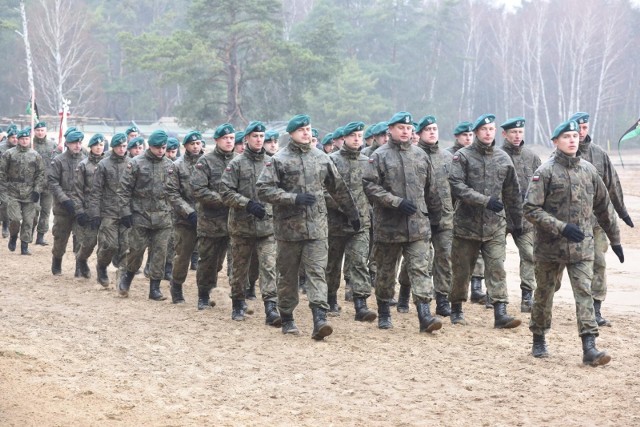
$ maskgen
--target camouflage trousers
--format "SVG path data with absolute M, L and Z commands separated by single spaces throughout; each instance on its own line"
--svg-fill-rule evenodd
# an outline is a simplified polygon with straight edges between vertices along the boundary
M 429 248 L 428 243 L 422 240 L 412 242 L 396 243 L 376 242 L 374 246 L 374 255 L 378 268 L 375 283 L 375 290 L 377 299 L 387 302 L 391 301 L 394 296 L 396 279 L 400 257 L 404 257 L 404 263 L 406 263 L 406 281 L 410 282 L 414 302 L 424 302 L 429 303 L 433 298 L 433 283 L 429 271 L 429 262 L 428 258 Z
M 435 292 L 444 295 L 449 295 L 451 290 L 452 278 L 452 272 L 451 255 L 453 234 L 453 230 L 443 230 L 432 235 L 431 242 L 431 251 L 432 257 L 431 264 L 431 272 L 433 279 L 434 288 Z
M 98 236 L 98 229 L 94 229 L 88 225 L 86 226 L 80 226 L 77 228 L 78 234 L 78 238 L 80 247 L 76 255 L 78 260 L 86 260 L 90 257 L 94 250 L 97 244 Z
M 326 271 L 326 278 L 328 289 L 328 296 L 336 296 L 340 285 L 340 277 L 344 257 L 344 272 L 345 280 L 348 280 L 352 287 L 354 296 L 366 298 L 370 296 L 371 292 L 371 287 L 367 264 L 369 249 L 369 234 L 366 230 L 363 232 L 347 236 L 335 236 L 329 235 L 328 240 L 328 261 Z
M 53 196 L 49 191 L 45 191 L 40 194 L 40 198 L 39 202 L 38 207 L 34 221 L 35 226 L 37 220 L 37 232 L 45 234 L 49 231 L 49 224 L 53 201 Z
M 74 217 L 66 213 L 54 214 L 54 221 L 52 229 L 52 233 L 54 238 L 52 250 L 52 253 L 55 258 L 62 258 L 66 251 L 68 240 L 72 233 L 77 237 L 73 239 L 73 252 L 77 253 L 80 245 L 78 239 L 77 240 L 79 226 Z
M 130 230 L 120 224 L 119 219 L 111 218 L 103 218 L 99 230 L 98 235 L 97 266 L 105 268 L 112 262 L 118 268 L 124 269 L 129 248 L 128 238 Z
M 512 236 L 517 248 L 519 252 L 519 272 L 521 281 L 520 285 L 520 289 L 533 291 L 536 289 L 535 272 L 535 267 L 533 253 L 533 249 L 534 231 L 532 230 L 521 234 L 523 235 L 517 237 Z
M 328 239 L 319 239 L 315 240 L 291 241 L 277 240 L 277 255 L 276 260 L 277 276 L 278 306 L 280 313 L 291 314 L 299 303 L 298 286 L 298 272 L 301 266 L 305 270 L 307 295 L 310 307 L 319 307 L 325 310 L 329 309 L 327 300 L 328 296 L 328 289 L 326 281 L 326 270 L 328 254 Z
M 196 280 L 199 291 L 206 292 L 210 292 L 213 288 L 217 287 L 217 281 L 218 275 L 223 266 L 230 240 L 228 236 L 216 237 L 198 236 L 198 251 L 200 257 L 196 274 Z
M 505 234 L 498 233 L 490 240 L 484 241 L 465 239 L 457 236 L 453 237 L 451 258 L 453 271 L 452 280 L 452 287 L 449 299 L 453 304 L 467 301 L 469 282 L 480 251 L 485 264 L 485 274 L 486 286 L 492 302 L 508 303 L 508 296 L 504 263 L 506 252 L 506 245 Z
M 33 223 L 36 213 L 37 203 L 29 202 L 21 202 L 8 196 L 6 208 L 7 216 L 10 222 L 9 227 L 10 236 L 16 236 L 20 233 L 20 240 L 29 243 L 31 243 L 33 239 Z
M 145 251 L 148 249 L 148 256 L 150 260 L 149 277 L 152 280 L 161 280 L 164 278 L 167 242 L 172 231 L 171 227 L 156 229 L 152 229 L 134 225 L 131 229 L 129 235 L 129 253 L 127 254 L 126 269 L 128 273 L 136 273 L 142 264 Z
M 606 297 L 607 291 L 606 263 L 605 254 L 608 249 L 608 240 L 604 231 L 600 226 L 595 226 L 593 230 L 594 240 L 594 252 L 593 277 L 591 285 L 591 289 L 593 294 L 593 299 L 604 301 Z
M 259 269 L 259 283 L 261 295 L 263 301 L 277 301 L 276 272 L 276 243 L 273 235 L 263 237 L 249 237 L 231 236 L 231 257 L 233 268 L 230 280 L 231 290 L 231 298 L 235 300 L 244 300 L 246 287 L 249 280 L 251 266 L 257 257 Z
M 368 265 L 368 269 L 370 273 L 377 274 L 377 265 L 373 256 L 375 243 L 373 237 L 373 225 L 372 223 L 369 232 L 369 244 Z
M 7 224 L 8 225 L 10 221 L 10 220 L 7 213 L 7 207 L 6 203 L 4 203 L 0 205 L 0 221 Z
M 196 247 L 198 240 L 196 228 L 194 227 L 181 224 L 177 224 L 174 229 L 175 245 L 175 254 L 173 258 L 173 270 L 172 274 L 174 283 L 181 285 L 185 282 L 190 266 L 191 256 Z M 167 254 L 167 260 L 169 260 L 169 254 Z
M 172 228 L 172 232 L 170 233 L 170 237 L 167 243 L 166 259 L 166 263 L 172 264 L 175 256 L 176 251 L 175 250 L 176 243 L 175 232 L 175 228 L 176 227 Z
M 570 264 L 548 262 L 535 262 L 535 275 L 537 281 L 529 328 L 533 334 L 543 335 L 551 328 L 553 301 L 554 293 L 560 289 L 563 272 L 567 268 L 576 304 L 576 315 L 579 335 L 598 335 L 598 327 L 596 321 L 591 290 L 593 261 L 584 261 Z
M 472 275 L 474 277 L 484 278 L 485 272 L 485 265 L 484 260 L 482 256 L 478 256 L 473 270 Z M 480 251 L 478 255 L 481 255 Z

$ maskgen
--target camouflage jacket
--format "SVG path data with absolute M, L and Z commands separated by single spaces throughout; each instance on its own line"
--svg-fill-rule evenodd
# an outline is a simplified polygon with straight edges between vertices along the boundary
M 98 156 L 90 153 L 88 157 L 80 162 L 76 170 L 76 178 L 73 191 L 71 197 L 74 202 L 77 214 L 87 213 L 89 202 L 89 195 L 93 187 L 93 180 L 98 163 L 103 159 L 104 154 Z
M 257 154 L 247 147 L 243 153 L 235 157 L 227 166 L 222 176 L 222 183 L 221 188 L 223 201 L 230 209 L 228 223 L 229 234 L 233 236 L 250 237 L 264 237 L 274 234 L 272 205 L 261 202 L 265 206 L 266 214 L 264 218 L 260 219 L 247 212 L 246 208 L 249 201 L 260 202 L 259 198 L 257 193 L 256 182 L 266 164 L 271 161 L 271 157 L 265 154 L 264 148 Z
M 507 154 L 501 150 L 494 150 L 495 141 L 488 146 L 475 139 L 471 145 L 461 149 L 454 154 L 449 181 L 451 185 L 452 195 L 456 200 L 454 216 L 454 235 L 467 239 L 486 241 L 506 232 L 506 210 L 514 222 L 522 228 L 522 201 L 516 172 L 513 163 Z M 504 209 L 498 213 L 486 208 L 491 195 L 504 203 Z
M 380 146 L 374 139 L 371 145 L 362 149 L 361 153 L 367 157 L 371 157 L 371 156 Z
M 83 152 L 72 154 L 71 150 L 67 150 L 61 154 L 57 155 L 50 163 L 48 171 L 48 178 L 47 178 L 49 189 L 52 194 L 54 202 L 52 211 L 55 214 L 69 215 L 67 211 L 62 205 L 64 201 L 71 200 L 71 196 L 74 190 L 76 175 L 76 170 L 78 165 L 84 158 Z M 79 207 L 75 205 L 76 211 Z
M 50 166 L 52 161 L 56 156 L 60 154 L 57 145 L 52 141 L 46 138 L 41 139 L 34 136 L 33 139 L 33 149 L 40 154 L 47 169 L 45 173 L 48 174 Z
M 373 237 L 375 242 L 398 243 L 426 240 L 430 237 L 430 224 L 439 225 L 442 214 L 442 202 L 438 193 L 432 165 L 426 153 L 410 143 L 402 143 L 392 140 L 374 152 L 369 160 L 369 165 L 363 178 L 365 193 L 374 207 L 373 220 Z M 404 198 L 409 200 L 418 208 L 415 214 L 407 216 L 399 212 L 398 207 Z
M 517 147 L 505 140 L 501 149 L 507 153 L 511 159 L 514 165 L 518 179 L 519 186 L 522 200 L 524 200 L 529 183 L 534 173 L 541 163 L 541 159 L 532 151 L 528 148 L 524 146 L 525 140 Z M 527 221 L 522 221 L 523 230 L 526 232 L 533 231 L 533 225 Z M 507 231 L 512 232 L 514 228 L 512 219 L 507 211 Z
M 362 180 L 364 172 L 368 166 L 368 158 L 359 151 L 354 151 L 343 145 L 340 151 L 330 154 L 329 157 L 335 165 L 338 172 L 351 192 L 359 212 L 361 228 L 358 232 L 368 231 L 370 227 L 369 203 L 365 193 Z M 336 236 L 349 236 L 357 233 L 350 223 L 349 217 L 342 212 L 339 206 L 331 196 L 327 195 L 326 201 L 328 209 L 328 228 L 329 235 Z
M 117 193 L 120 183 L 121 178 L 127 168 L 127 164 L 131 160 L 126 154 L 121 157 L 117 156 L 111 151 L 98 163 L 94 176 L 91 192 L 89 193 L 88 214 L 91 217 L 99 217 L 113 219 L 118 219 L 123 216 Z
M 4 205 L 7 197 L 23 202 L 31 202 L 31 196 L 33 192 L 42 192 L 45 187 L 45 165 L 40 155 L 34 150 L 28 147 L 16 146 L 3 154 L 0 158 L 0 200 Z
M 169 200 L 174 212 L 177 216 L 176 224 L 191 226 L 187 219 L 188 215 L 196 211 L 196 203 L 190 183 L 191 176 L 197 162 L 203 154 L 199 153 L 195 155 L 186 152 L 174 162 L 174 172 L 171 174 L 167 183 L 167 193 Z
M 524 207 L 526 219 L 534 224 L 536 228 L 534 247 L 534 257 L 536 261 L 571 263 L 594 259 L 593 212 L 613 245 L 620 244 L 620 237 L 616 219 L 608 209 L 610 201 L 605 185 L 592 164 L 581 160 L 580 156 L 570 157 L 557 150 L 553 157 L 544 162 L 535 172 L 529 185 Z M 585 235 L 585 239 L 579 243 L 571 242 L 561 234 L 568 222 L 577 225 Z
M 360 215 L 351 194 L 333 163 L 325 153 L 307 144 L 299 144 L 290 140 L 286 147 L 278 151 L 266 165 L 258 179 L 257 185 L 259 199 L 273 205 L 275 238 L 279 240 L 288 241 L 295 241 L 319 239 L 326 239 L 328 235 L 327 208 L 324 195 L 326 190 L 350 221 L 359 220 Z M 312 206 L 296 205 L 295 200 L 298 193 L 307 193 L 316 196 L 316 201 Z
M 452 154 L 454 154 L 461 149 L 465 147 L 456 141 L 455 141 L 453 146 L 447 148 L 445 151 L 447 151 Z
M 216 146 L 212 151 L 200 157 L 191 176 L 191 186 L 196 202 L 198 218 L 197 232 L 198 236 L 215 237 L 221 237 L 228 236 L 228 220 L 229 208 L 223 203 L 221 191 L 221 181 L 222 175 L 230 161 L 234 158 L 235 152 L 225 152 L 221 150 Z
M 620 181 L 616 171 L 607 153 L 600 147 L 591 141 L 591 138 L 588 134 L 584 142 L 579 143 L 579 151 L 583 159 L 593 164 L 608 190 L 610 199 L 619 217 L 624 218 L 629 215 L 623 199 L 623 193 Z
M 440 148 L 439 142 L 431 145 L 427 144 L 420 140 L 418 146 L 428 155 L 434 171 L 434 178 L 436 185 L 442 204 L 442 215 L 439 226 L 439 230 L 451 230 L 453 227 L 453 215 L 454 209 L 451 194 L 451 190 L 448 179 L 451 168 L 452 159 L 453 155 L 449 152 Z
M 144 153 L 135 157 L 128 162 L 120 180 L 120 185 L 117 191 L 122 217 L 132 215 L 134 226 L 152 229 L 161 229 L 171 227 L 172 223 L 171 208 L 168 202 L 166 190 L 167 182 L 174 169 L 173 162 L 164 156 L 158 159 L 148 148 Z
M 0 143 L 0 156 L 9 150 L 17 146 L 17 145 L 10 146 L 7 140 L 5 140 Z

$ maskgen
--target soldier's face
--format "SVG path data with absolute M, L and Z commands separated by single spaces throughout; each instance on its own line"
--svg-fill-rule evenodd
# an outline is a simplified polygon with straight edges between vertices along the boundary
M 170 150 L 166 150 L 166 154 L 165 152 L 166 157 L 170 159 L 170 160 L 174 160 L 177 158 L 177 154 L 178 150 L 177 149 L 174 149 Z
M 18 140 L 16 135 L 12 135 L 7 138 L 8 145 L 14 146 L 17 144 Z
M 228 153 L 234 150 L 235 140 L 235 133 L 231 133 L 223 136 L 215 140 L 216 142 L 216 146 L 221 150 Z
M 195 141 L 192 141 L 188 143 L 184 146 L 186 151 L 191 154 L 194 155 L 199 154 L 202 148 L 202 142 L 199 140 Z
M 30 137 L 22 137 L 17 139 L 17 143 L 22 147 L 26 147 L 30 146 L 31 140 L 30 142 Z
M 413 132 L 411 137 L 411 141 L 413 145 L 417 145 L 420 139 L 419 133 Z
M 414 129 L 412 124 L 397 123 L 390 126 L 388 131 L 392 140 L 402 142 L 408 142 L 412 137 L 413 131 Z
M 82 142 L 80 141 L 75 141 L 73 142 L 66 142 L 67 149 L 72 153 L 75 154 L 79 153 L 82 149 Z
M 290 134 L 291 139 L 295 142 L 301 144 L 310 144 L 312 136 L 311 135 L 311 125 L 306 125 L 308 126 L 303 126 L 297 129 Z
M 553 141 L 557 149 L 567 155 L 573 157 L 575 157 L 579 147 L 579 132 L 573 131 L 569 131 L 561 134 Z
M 167 150 L 166 149 L 166 145 L 163 145 L 159 146 L 149 146 L 149 151 L 155 156 L 159 158 L 162 158 L 165 154 Z
M 127 141 L 131 141 L 130 140 L 139 136 L 139 133 L 137 132 L 130 132 L 127 136 Z
M 103 154 L 105 146 L 104 147 L 104 142 L 99 142 L 95 144 L 90 148 L 91 153 L 97 156 L 99 156 L 102 154 Z
M 332 152 L 334 148 L 333 142 L 332 144 L 331 142 L 326 144 L 323 147 L 323 151 L 328 154 Z
M 341 137 L 342 138 L 334 139 L 332 140 L 332 144 L 334 148 L 340 149 L 344 143 L 344 139 Z
M 374 139 L 378 146 L 381 146 L 387 143 L 388 142 L 389 136 L 387 132 L 384 132 L 384 133 L 374 136 Z
M 354 150 L 358 150 L 362 144 L 363 140 L 363 132 L 361 131 L 355 131 L 357 132 L 353 132 L 345 137 L 344 141 L 344 145 L 346 145 L 349 149 Z
M 481 143 L 488 145 L 492 143 L 495 139 L 496 128 L 494 123 L 490 123 L 482 126 L 478 128 L 475 132 L 476 136 Z
M 466 147 L 467 146 L 471 144 L 473 140 L 473 132 L 464 132 L 457 135 L 456 136 L 456 141 L 461 145 Z
M 318 141 L 317 137 L 313 137 L 312 135 L 311 142 L 314 146 L 318 143 Z
M 46 127 L 42 127 L 35 129 L 34 132 L 35 137 L 42 139 L 46 137 L 47 129 Z
M 278 147 L 277 143 L 275 139 L 274 139 L 269 140 L 264 142 L 264 147 L 267 154 L 271 155 L 275 154 L 278 148 Z
M 371 146 L 372 143 L 374 139 L 373 137 L 366 138 L 364 142 L 366 146 Z
M 583 142 L 588 134 L 589 128 L 589 123 L 582 123 L 584 124 L 579 124 L 579 138 L 580 142 Z
M 119 157 L 123 157 L 125 154 L 127 150 L 127 146 L 126 143 L 123 143 L 112 148 L 112 151 Z
M 433 124 L 423 128 L 419 135 L 421 140 L 430 145 L 437 143 L 439 138 L 439 133 L 437 124 Z
M 136 146 L 129 149 L 130 156 L 133 157 L 138 156 L 143 151 L 143 147 L 140 145 L 136 145 Z
M 514 146 L 517 147 L 521 145 L 524 139 L 524 128 L 515 128 L 504 131 L 503 129 L 502 134 L 503 138 L 509 143 Z
M 264 132 L 259 132 L 252 132 L 247 136 L 245 136 L 245 140 L 250 149 L 255 152 L 260 152 L 264 145 Z
M 234 147 L 234 152 L 241 154 L 245 151 L 245 147 L 244 143 L 239 143 L 241 144 L 235 144 Z

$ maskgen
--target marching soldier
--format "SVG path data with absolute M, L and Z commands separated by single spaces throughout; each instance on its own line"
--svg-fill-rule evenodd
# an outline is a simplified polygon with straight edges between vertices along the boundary
M 140 136 L 135 136 L 127 141 L 127 149 L 129 158 L 133 158 L 143 153 L 145 144 L 144 138 Z M 129 135 L 133 134 L 135 132 L 131 132 Z
M 10 125 L 6 131 L 6 139 L 0 143 L 0 156 L 9 150 L 17 146 L 18 139 L 17 138 L 18 128 L 14 125 Z M 2 222 L 2 238 L 7 238 L 9 235 L 9 226 L 10 220 L 7 214 L 6 204 L 4 203 L 0 205 L 0 219 Z
M 44 240 L 44 236 L 49 230 L 49 224 L 53 200 L 51 192 L 48 187 L 42 190 L 40 197 L 39 206 L 37 216 L 37 224 L 36 229 L 37 233 L 35 245 L 45 246 L 49 244 Z M 58 154 L 56 144 L 47 138 L 47 127 L 45 122 L 40 121 L 34 125 L 33 147 L 41 156 L 48 170 L 54 157 Z
M 264 145 L 265 151 L 267 155 L 272 156 L 278 151 L 278 145 L 279 133 L 273 130 L 269 130 L 265 132 L 265 140 Z

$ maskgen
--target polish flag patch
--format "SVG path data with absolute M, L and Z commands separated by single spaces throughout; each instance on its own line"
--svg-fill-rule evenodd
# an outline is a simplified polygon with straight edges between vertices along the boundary
M 532 177 L 532 181 L 536 182 L 539 181 L 540 177 L 539 175 L 535 175 Z
M 459 159 L 459 155 L 454 155 L 453 157 L 453 161 L 458 161 Z

